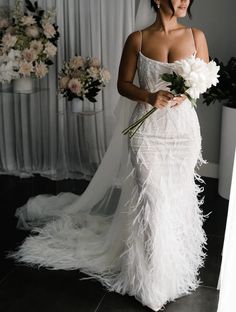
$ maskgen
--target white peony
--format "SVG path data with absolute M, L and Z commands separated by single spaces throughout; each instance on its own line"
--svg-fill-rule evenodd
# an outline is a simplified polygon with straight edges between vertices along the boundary
M 175 71 L 176 73 L 184 78 L 186 87 L 190 87 L 185 92 L 190 95 L 190 97 L 194 99 L 198 99 L 202 93 L 206 92 L 206 91 L 211 85 L 215 85 L 218 81 L 218 72 L 219 68 L 214 61 L 207 63 L 200 58 L 196 58 L 193 56 L 188 57 L 188 58 L 175 62 L 176 66 Z

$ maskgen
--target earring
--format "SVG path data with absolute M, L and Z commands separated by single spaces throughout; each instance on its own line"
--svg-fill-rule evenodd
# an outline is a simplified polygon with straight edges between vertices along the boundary
M 160 5 L 161 4 L 157 3 L 157 8 L 160 9 Z

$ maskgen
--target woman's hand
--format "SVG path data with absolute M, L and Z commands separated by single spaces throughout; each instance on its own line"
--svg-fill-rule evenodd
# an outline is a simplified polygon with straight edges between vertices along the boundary
M 178 106 L 183 103 L 186 99 L 187 98 L 186 95 L 182 94 L 180 95 L 174 96 L 172 100 L 173 104 L 172 103 L 171 108 L 176 107 L 174 106 Z
M 160 90 L 154 93 L 150 93 L 148 97 L 148 103 L 157 108 L 163 109 L 166 105 L 171 104 L 171 107 L 174 107 L 180 105 L 186 98 L 186 96 L 181 94 L 182 95 L 175 96 L 170 92 L 168 91 Z

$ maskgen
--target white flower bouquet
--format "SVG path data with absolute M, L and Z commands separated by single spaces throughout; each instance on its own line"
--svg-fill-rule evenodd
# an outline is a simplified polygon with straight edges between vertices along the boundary
M 23 1 L 17 0 L 13 12 L 9 13 L 10 16 L 0 17 L 0 82 L 10 82 L 11 80 L 23 77 L 32 77 L 43 78 L 48 72 L 48 67 L 53 64 L 52 59 L 56 54 L 57 50 L 57 41 L 59 37 L 58 26 L 55 25 L 54 21 L 55 15 L 53 11 L 49 10 L 46 11 L 40 8 L 37 1 L 33 3 L 29 0 L 25 0 L 25 6 L 23 6 Z
M 96 102 L 96 96 L 100 91 L 109 81 L 111 77 L 109 71 L 101 66 L 99 59 L 92 57 L 87 57 L 85 58 L 81 56 L 74 56 L 67 62 L 65 62 L 63 67 L 59 74 L 59 92 L 70 101 L 74 98 L 78 98 L 83 101 L 85 97 L 91 102 Z
M 218 72 L 220 68 L 213 60 L 208 63 L 204 62 L 203 60 L 194 56 L 191 56 L 187 58 L 176 62 L 172 73 L 164 73 L 161 77 L 163 80 L 170 83 L 168 86 L 169 90 L 175 95 L 185 95 L 191 102 L 193 106 L 196 106 L 196 102 L 200 95 L 213 85 L 215 86 L 218 82 Z M 122 131 L 123 135 L 129 133 L 129 136 L 132 137 L 140 127 L 143 123 L 147 117 L 157 110 L 157 107 L 155 107 L 127 128 Z

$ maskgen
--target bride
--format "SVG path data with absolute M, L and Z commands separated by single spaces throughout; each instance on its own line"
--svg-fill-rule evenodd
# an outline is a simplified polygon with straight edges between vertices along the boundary
M 206 161 L 202 160 L 200 128 L 196 112 L 187 98 L 183 96 L 174 96 L 169 90 L 166 82 L 162 81 L 161 74 L 174 70 L 176 60 L 183 59 L 193 54 L 207 62 L 209 61 L 206 39 L 202 31 L 186 27 L 177 21 L 189 13 L 194 0 L 152 0 L 151 5 L 155 11 L 156 19 L 154 23 L 143 29 L 130 34 L 125 44 L 119 68 L 118 89 L 122 96 L 117 111 L 118 121 L 110 144 L 100 166 L 85 192 L 80 197 L 70 193 L 62 193 L 56 196 L 41 195 L 29 200 L 25 206 L 18 209 L 16 214 L 19 219 L 18 226 L 32 231 L 17 251 L 9 254 L 18 261 L 33 265 L 45 266 L 52 269 L 79 270 L 98 280 L 110 291 L 132 295 L 143 304 L 158 312 L 167 303 L 193 291 L 200 285 L 199 270 L 204 264 L 206 237 L 202 227 L 204 216 L 199 206 L 204 202 L 198 196 L 203 189 L 195 181 L 204 182 L 194 169 Z M 154 107 L 158 108 L 142 125 L 132 138 L 122 135 L 122 130 Z M 134 77 L 137 70 L 139 86 L 135 83 Z

